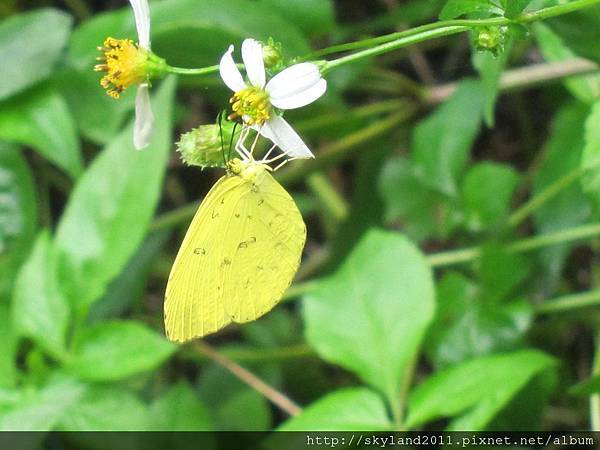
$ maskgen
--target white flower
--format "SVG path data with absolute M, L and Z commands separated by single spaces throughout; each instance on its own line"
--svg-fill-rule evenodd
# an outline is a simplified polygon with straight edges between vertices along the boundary
M 149 91 L 149 83 L 146 81 L 139 85 L 136 96 L 135 111 L 135 119 L 133 141 L 136 149 L 141 150 L 149 145 L 152 135 L 154 127 L 154 117 L 151 106 Z M 150 52 L 150 14 L 148 0 L 129 0 L 134 12 L 139 47 Z
M 234 48 L 232 44 L 220 60 L 220 74 L 224 82 L 235 93 L 231 100 L 234 115 L 242 118 L 245 123 L 273 142 L 286 154 L 294 158 L 310 158 L 314 156 L 299 136 L 287 122 L 277 113 L 276 109 L 285 110 L 298 108 L 312 103 L 326 92 L 327 82 L 322 78 L 318 67 L 312 63 L 299 63 L 284 69 L 267 82 L 261 43 L 247 38 L 242 44 L 242 57 L 249 83 L 245 82 L 232 57 Z

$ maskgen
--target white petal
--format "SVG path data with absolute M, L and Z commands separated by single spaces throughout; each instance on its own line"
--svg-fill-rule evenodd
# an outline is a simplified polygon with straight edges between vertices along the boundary
M 232 55 L 235 46 L 230 45 L 226 53 L 221 57 L 219 69 L 221 77 L 226 85 L 234 92 L 240 91 L 246 87 L 243 78 L 234 61 Z
M 267 84 L 265 89 L 270 94 L 270 98 L 277 101 L 283 98 L 297 95 L 319 83 L 322 78 L 318 67 L 312 63 L 300 63 L 287 68 L 272 78 Z
M 139 85 L 137 92 L 135 107 L 136 114 L 135 118 L 134 133 L 133 139 L 135 148 L 140 150 L 148 146 L 151 140 L 154 127 L 154 116 L 151 107 L 149 92 L 149 87 L 147 83 Z
M 286 110 L 290 109 L 299 108 L 309 104 L 315 101 L 325 93 L 327 87 L 327 83 L 325 79 L 321 79 L 320 81 L 300 93 L 284 97 L 276 98 L 271 97 L 270 100 L 275 107 Z
M 281 149 L 285 153 L 291 157 L 300 158 L 313 158 L 315 157 L 300 137 L 286 121 L 281 116 L 275 116 L 259 128 L 255 128 L 264 136 L 269 139 Z
M 248 78 L 251 84 L 257 87 L 264 88 L 266 80 L 266 77 L 264 64 L 262 47 L 259 42 L 253 39 L 245 39 L 242 44 L 242 57 Z
M 134 14 L 138 36 L 138 42 L 141 48 L 150 49 L 150 14 L 148 0 L 129 0 L 134 12 Z

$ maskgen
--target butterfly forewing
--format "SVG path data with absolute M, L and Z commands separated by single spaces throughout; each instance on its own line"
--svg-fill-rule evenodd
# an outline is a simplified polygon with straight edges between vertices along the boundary
M 233 221 L 228 238 L 228 258 L 232 263 L 225 268 L 224 290 L 225 312 L 235 322 L 245 322 L 257 319 L 275 306 L 291 283 L 298 268 L 306 237 L 306 229 L 300 213 L 291 197 L 274 179 L 269 173 L 265 172 L 259 183 L 254 185 L 247 191 L 234 212 Z

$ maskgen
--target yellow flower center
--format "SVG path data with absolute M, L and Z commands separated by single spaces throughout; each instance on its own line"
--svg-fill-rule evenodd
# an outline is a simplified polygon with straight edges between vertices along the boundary
M 124 39 L 116 39 L 108 37 L 105 41 L 103 46 L 98 48 L 104 55 L 96 59 L 102 62 L 94 67 L 95 71 L 102 71 L 107 73 L 102 78 L 100 82 L 101 86 L 106 90 L 108 95 L 116 99 L 119 98 L 120 94 L 131 85 L 140 84 L 148 78 L 147 62 L 150 54 L 146 50 L 137 46 L 132 40 Z
M 255 87 L 247 87 L 235 93 L 230 100 L 233 112 L 229 117 L 231 120 L 241 117 L 249 125 L 261 125 L 270 119 L 271 109 L 268 93 L 261 88 Z

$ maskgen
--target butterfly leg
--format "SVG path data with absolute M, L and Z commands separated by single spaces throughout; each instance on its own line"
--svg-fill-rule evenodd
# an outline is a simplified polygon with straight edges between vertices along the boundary
M 250 156 L 253 157 L 253 154 L 257 144 L 258 140 L 260 136 L 260 129 L 258 130 L 256 130 L 256 135 L 252 143 L 250 150 Z
M 235 149 L 237 153 L 241 156 L 243 160 L 248 160 L 252 157 L 250 152 L 246 148 L 244 144 L 249 134 L 250 128 L 244 127 L 242 130 L 240 137 L 235 145 Z
M 294 160 L 299 159 L 301 158 L 295 157 L 291 157 L 286 159 L 273 169 L 273 171 L 276 171 L 282 167 L 288 162 Z
M 277 147 L 275 143 L 274 145 L 271 146 L 271 147 L 267 152 L 262 159 L 263 160 L 268 160 L 268 158 L 271 154 Z

